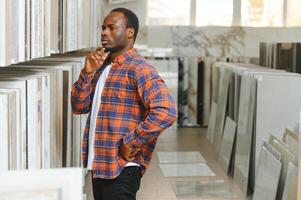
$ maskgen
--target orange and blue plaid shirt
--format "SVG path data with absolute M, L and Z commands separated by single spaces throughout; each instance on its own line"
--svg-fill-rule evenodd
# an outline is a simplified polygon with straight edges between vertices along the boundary
M 162 131 L 170 126 L 176 121 L 177 115 L 177 110 L 176 105 L 167 88 L 164 82 L 154 67 L 150 66 L 145 59 L 138 55 L 135 49 L 130 49 L 124 54 L 119 56 L 114 60 L 101 95 L 101 101 L 96 122 L 94 149 L 93 174 L 94 178 L 112 179 L 118 176 L 127 162 L 118 153 L 121 142 L 125 142 L 132 150 L 138 147 L 141 149 L 135 157 L 134 162 L 140 164 L 142 168 L 142 173 L 149 166 L 151 159 L 158 137 Z M 73 84 L 71 98 L 73 113 L 78 114 L 89 113 L 83 137 L 82 146 L 82 161 L 85 168 L 87 166 L 90 120 L 91 114 L 91 109 L 95 88 L 99 78 L 106 66 L 101 66 L 94 74 L 89 76 L 81 72 L 78 80 Z

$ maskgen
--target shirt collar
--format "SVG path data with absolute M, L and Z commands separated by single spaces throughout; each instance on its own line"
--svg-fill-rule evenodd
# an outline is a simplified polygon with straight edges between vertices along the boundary
M 118 63 L 120 65 L 126 62 L 128 62 L 132 60 L 135 55 L 137 55 L 137 50 L 135 48 L 131 48 L 133 49 L 130 49 L 123 54 L 118 56 L 114 59 L 113 63 Z

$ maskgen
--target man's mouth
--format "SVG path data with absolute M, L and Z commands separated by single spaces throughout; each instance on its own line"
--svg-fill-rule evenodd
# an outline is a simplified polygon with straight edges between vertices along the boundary
M 109 41 L 107 40 L 101 40 L 102 45 L 107 45 Z

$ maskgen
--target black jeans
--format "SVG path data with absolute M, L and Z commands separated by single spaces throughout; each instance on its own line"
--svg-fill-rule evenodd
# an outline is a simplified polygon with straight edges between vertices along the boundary
M 136 200 L 136 194 L 140 186 L 141 174 L 141 172 L 140 167 L 132 166 L 128 167 L 125 167 L 121 173 L 118 177 L 114 179 L 110 179 L 92 178 L 93 194 L 95 200 Z

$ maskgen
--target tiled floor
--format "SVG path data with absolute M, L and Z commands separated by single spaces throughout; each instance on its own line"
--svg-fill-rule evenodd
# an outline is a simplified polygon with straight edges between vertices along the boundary
M 150 166 L 145 174 L 142 179 L 141 186 L 137 196 L 137 200 L 176 200 L 177 198 L 175 193 L 172 188 L 171 182 L 176 181 L 201 181 L 220 180 L 224 180 L 235 194 L 236 197 L 231 199 L 240 200 L 248 200 L 244 197 L 239 188 L 233 181 L 231 177 L 225 175 L 222 169 L 217 162 L 215 155 L 215 152 L 212 145 L 209 144 L 206 138 L 206 129 L 202 128 L 180 128 L 176 131 L 170 130 L 165 132 L 160 136 L 157 144 L 156 151 L 199 151 L 206 160 L 208 165 L 212 169 L 216 176 L 206 177 L 186 177 L 176 178 L 164 177 L 159 167 L 159 163 L 158 158 L 155 152 Z M 91 200 L 91 188 L 85 188 L 89 190 L 87 199 Z M 228 199 L 230 198 L 210 198 L 210 200 L 215 200 Z M 193 198 L 195 200 L 199 198 Z

